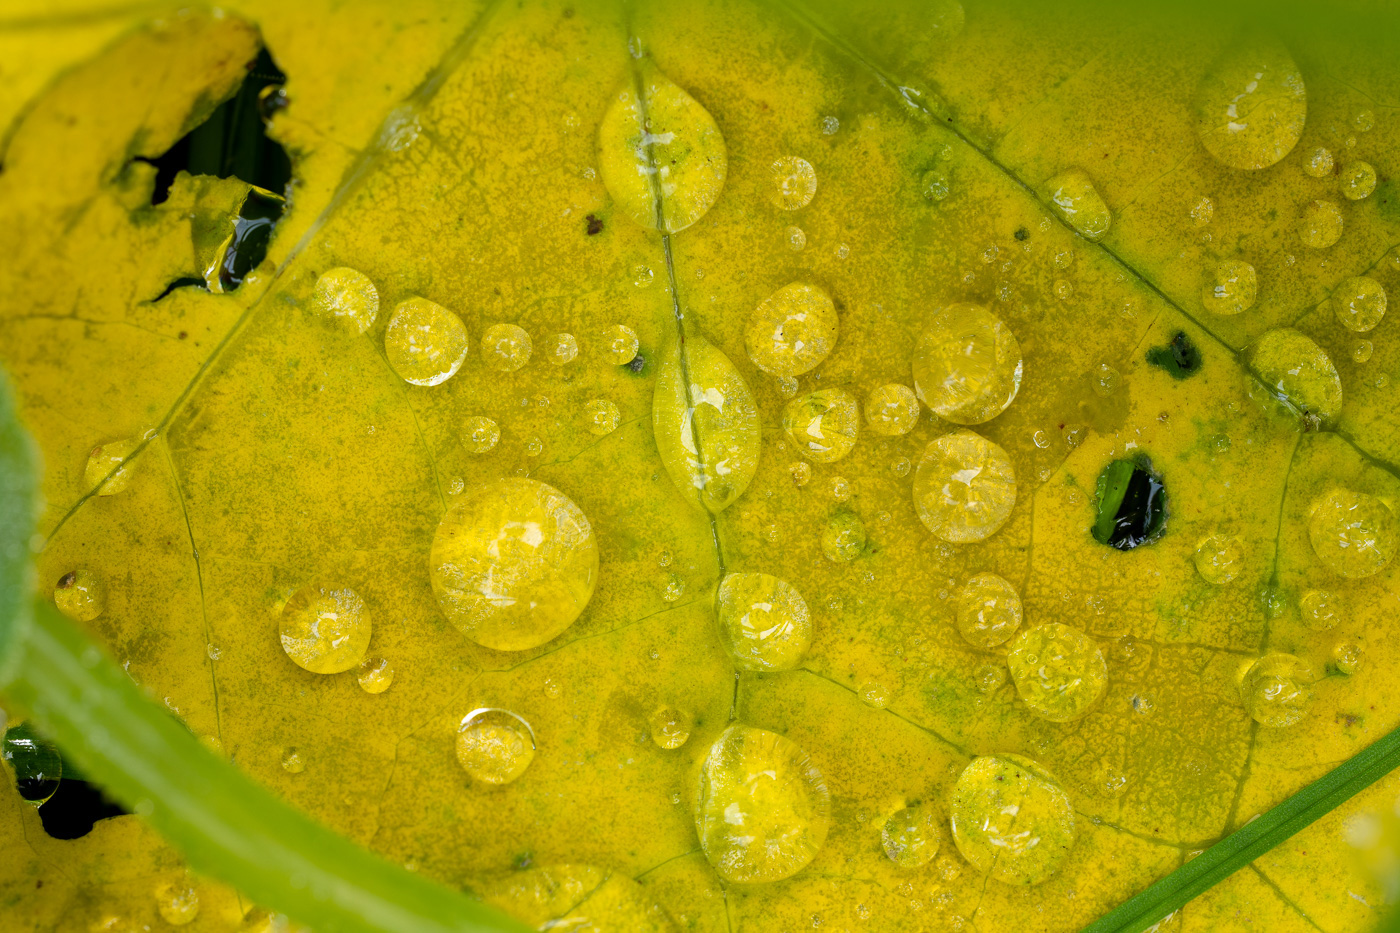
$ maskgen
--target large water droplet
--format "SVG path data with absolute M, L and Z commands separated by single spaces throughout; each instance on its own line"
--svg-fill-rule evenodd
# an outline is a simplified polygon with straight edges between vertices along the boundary
M 1317 677 L 1309 664 L 1297 657 L 1282 653 L 1271 653 L 1255 661 L 1244 673 L 1240 682 L 1241 697 L 1247 712 L 1260 724 L 1271 727 L 1282 727 L 1296 723 L 1305 715 L 1312 702 L 1312 685 Z
M 630 84 L 619 91 L 604 116 L 599 131 L 599 167 L 607 189 L 623 212 L 644 227 L 674 233 L 690 227 L 714 205 L 723 187 L 727 169 L 727 151 L 723 137 L 710 114 L 687 93 L 653 68 L 642 80 L 640 94 Z
M 920 519 L 931 532 L 949 543 L 969 543 L 984 540 L 1000 529 L 1009 517 L 1016 501 L 1015 475 L 1010 460 L 1003 448 L 973 432 L 962 430 L 936 439 L 927 446 L 917 468 L 913 488 L 914 503 Z
M 1017 339 L 1001 320 L 981 306 L 968 303 L 955 303 L 936 310 L 918 342 L 913 363 L 913 378 L 918 397 L 941 417 L 957 424 L 980 424 L 998 416 L 1011 404 L 1018 392 L 1022 376 L 1022 355 Z
M 798 210 L 808 205 L 816 193 L 817 185 L 817 176 L 811 164 L 801 157 L 789 155 L 776 159 L 771 167 L 772 185 L 769 196 L 770 202 L 779 209 L 791 211 Z
M 435 533 L 430 554 L 430 577 L 434 593 L 446 617 L 469 639 L 490 649 L 516 651 L 536 647 L 558 636 L 573 623 L 593 595 L 598 569 L 598 551 L 591 526 L 581 510 L 559 490 L 535 480 L 515 476 L 467 490 L 445 514 Z
M 349 588 L 313 583 L 301 587 L 283 606 L 280 624 L 280 640 L 285 653 L 299 666 L 314 673 L 327 674 L 346 671 L 360 663 L 369 645 L 372 627 L 363 599 Z
M 941 840 L 938 815 L 931 805 L 924 804 L 904 808 L 889 816 L 881 831 L 882 846 L 888 858 L 901 869 L 914 869 L 928 864 L 937 854 Z
M 1108 231 L 1111 224 L 1110 210 L 1087 174 L 1083 170 L 1075 168 L 1055 176 L 1047 182 L 1051 204 L 1061 216 L 1076 232 L 1090 240 L 1100 240 Z
M 857 400 L 846 390 L 835 387 L 816 391 L 790 401 L 784 409 L 783 426 L 796 449 L 810 460 L 820 463 L 834 462 L 846 456 L 855 445 L 859 427 L 859 412 Z
M 909 433 L 917 424 L 921 410 L 919 400 L 914 391 L 902 384 L 887 384 L 873 389 L 868 396 L 865 409 L 867 426 L 874 433 L 887 436 L 899 436 Z
M 1050 623 L 1031 628 L 1019 634 L 1009 647 L 1007 661 L 1019 696 L 1034 713 L 1052 722 L 1067 722 L 1080 718 L 1101 698 L 1107 686 L 1107 667 L 1102 651 L 1094 640 L 1078 630 L 1059 623 Z
M 67 617 L 80 622 L 88 622 L 100 616 L 106 610 L 107 596 L 105 584 L 93 573 L 85 569 L 79 569 L 68 573 L 59 579 L 54 591 L 54 601 L 57 608 Z
M 832 300 L 822 288 L 805 283 L 796 282 L 785 286 L 760 302 L 750 318 L 746 332 L 746 350 L 753 363 L 764 371 L 780 377 L 792 377 L 808 372 L 824 361 L 837 343 L 838 319 Z
M 1032 885 L 1045 880 L 1057 871 L 1076 839 L 1074 810 L 1067 794 L 1054 776 L 1034 762 L 1016 755 L 1003 754 L 975 758 L 958 778 L 952 794 L 950 820 L 954 841 L 960 853 L 977 869 L 1009 885 Z
M 960 632 L 967 642 L 978 648 L 988 649 L 1007 641 L 1021 625 L 1023 615 L 1022 602 L 1013 585 L 1002 577 L 992 573 L 982 573 L 969 578 L 958 595 L 957 624 Z
M 1323 423 L 1335 420 L 1342 406 L 1342 385 L 1335 366 L 1325 352 L 1312 340 L 1298 331 L 1284 328 L 1267 331 L 1244 352 L 1245 363 L 1254 371 L 1270 394 L 1301 414 L 1314 417 Z
M 1338 284 L 1330 299 L 1337 320 L 1350 331 L 1361 333 L 1368 332 L 1378 325 L 1387 310 L 1387 295 L 1383 286 L 1375 279 L 1365 276 L 1346 278 Z
M 717 601 L 717 620 L 722 645 L 739 668 L 746 670 L 789 670 L 797 667 L 811 644 L 812 626 L 807 605 L 798 591 L 785 581 L 765 573 L 731 573 L 726 576 L 719 587 Z
M 514 781 L 527 769 L 535 756 L 536 744 L 533 730 L 523 718 L 508 710 L 496 708 L 481 708 L 468 713 L 461 722 L 456 738 L 456 754 L 461 767 L 473 778 L 486 784 L 501 785 Z
M 1393 512 L 1382 500 L 1370 495 L 1345 489 L 1334 489 L 1312 504 L 1309 525 L 1309 535 L 1314 551 L 1327 568 L 1342 577 L 1357 579 L 1371 576 L 1385 567 L 1395 553 L 1397 540 L 1396 519 Z
M 373 283 L 364 273 L 347 267 L 338 267 L 327 271 L 319 277 L 313 289 L 312 306 L 321 314 L 346 325 L 358 333 L 364 333 L 376 320 L 379 309 L 379 295 Z
M 687 500 L 715 514 L 724 509 L 744 492 L 757 469 L 760 447 L 760 426 L 757 406 L 751 391 L 727 357 L 701 337 L 686 336 L 684 367 L 681 360 L 679 342 L 672 341 L 661 358 L 653 400 L 653 429 L 659 453 L 673 482 Z
M 1249 309 L 1255 302 L 1257 294 L 1257 274 L 1253 266 L 1241 260 L 1229 259 L 1219 262 L 1207 277 L 1201 291 L 1202 302 L 1207 310 L 1220 315 L 1234 315 Z
M 444 382 L 456 373 L 465 359 L 468 349 L 468 338 L 465 326 L 456 314 L 430 300 L 414 297 L 398 304 L 388 323 L 385 335 L 385 354 L 391 366 L 402 379 L 414 385 L 431 386 Z
M 830 822 L 830 794 L 819 771 L 801 748 L 783 736 L 741 724 L 733 724 L 712 745 L 701 766 L 695 801 L 696 828 L 703 850 L 718 874 L 727 881 L 741 884 L 771 882 L 792 876 L 808 864 L 824 844 Z
M 1303 209 L 1299 225 L 1299 233 L 1302 243 L 1309 248 L 1320 249 L 1330 247 L 1339 240 L 1344 228 L 1344 220 L 1339 208 L 1334 202 L 1325 200 L 1315 200 L 1308 203 Z
M 481 339 L 481 352 L 486 365 L 500 372 L 514 372 L 526 365 L 532 353 L 532 343 L 528 333 L 517 325 L 505 323 L 497 323 L 487 328 Z
M 1305 87 L 1300 71 L 1286 49 L 1275 40 L 1259 38 L 1236 44 L 1215 61 L 1198 87 L 1195 97 L 1197 132 L 1205 148 L 1224 165 L 1241 169 L 1261 169 L 1279 162 L 1297 144 L 1305 125 L 1307 110 Z

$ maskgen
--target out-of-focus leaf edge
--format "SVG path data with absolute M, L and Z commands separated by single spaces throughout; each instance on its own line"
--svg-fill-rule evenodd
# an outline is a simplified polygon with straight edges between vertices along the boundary
M 1400 766 L 1400 729 L 1396 729 L 1252 821 L 1086 927 L 1080 933 L 1140 933 L 1255 860 Z M 1381 924 L 1386 931 L 1400 931 L 1400 917 L 1391 917 Z
M 64 755 L 183 851 L 193 869 L 228 883 L 260 905 L 284 913 L 322 933 L 448 933 L 518 933 L 529 929 L 489 906 L 390 863 L 314 822 L 211 753 L 176 719 L 148 698 L 96 644 L 44 599 L 29 600 L 32 589 L 29 544 L 36 507 L 36 459 L 29 438 L 16 419 L 9 387 L 0 373 L 0 690 L 9 701 L 27 710 L 46 735 L 58 743 Z

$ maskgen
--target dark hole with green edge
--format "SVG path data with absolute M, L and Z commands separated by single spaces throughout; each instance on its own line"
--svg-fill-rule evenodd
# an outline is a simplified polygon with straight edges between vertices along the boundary
M 1156 540 L 1163 534 L 1167 512 L 1165 487 L 1160 476 L 1153 472 L 1149 462 L 1144 458 L 1140 460 L 1116 460 L 1110 463 L 1099 476 L 1096 489 L 1097 519 L 1092 530 L 1093 537 L 1099 542 L 1121 550 L 1129 550 Z
M 1149 363 L 1166 371 L 1175 379 L 1184 379 L 1199 370 L 1202 361 L 1200 351 L 1183 331 L 1176 331 L 1168 345 L 1150 348 L 1146 357 Z

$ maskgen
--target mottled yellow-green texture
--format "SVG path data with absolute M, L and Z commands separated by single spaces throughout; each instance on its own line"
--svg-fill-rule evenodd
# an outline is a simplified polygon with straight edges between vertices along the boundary
M 1400 572 L 1394 559 L 1352 576 L 1319 555 L 1312 531 L 1319 503 L 1338 490 L 1400 509 L 1400 343 L 1393 314 L 1362 335 L 1337 321 L 1338 289 L 1361 275 L 1400 295 L 1400 74 L 1377 40 L 1282 21 L 1275 30 L 1306 84 L 1306 119 L 1296 144 L 1266 168 L 1231 168 L 1201 143 L 1196 100 L 1203 79 L 1260 25 L 1227 8 L 1187 15 L 989 1 L 766 5 L 727 0 L 228 3 L 216 14 L 164 5 L 13 3 L 1 14 L 0 355 L 46 462 L 37 580 L 46 594 L 74 570 L 102 581 L 106 609 L 84 624 L 145 688 L 237 766 L 328 825 L 400 863 L 542 923 L 589 929 L 780 933 L 801 928 L 1074 931 L 1400 724 Z M 464 638 L 433 598 L 429 556 L 441 517 L 477 487 L 521 476 L 557 488 L 587 517 L 597 548 L 596 588 L 575 620 L 542 644 L 497 651 Z M 994 534 L 954 545 L 928 531 L 915 504 L 917 469 L 931 443 L 959 429 L 923 407 L 906 432 L 868 429 L 875 390 L 914 385 L 917 345 L 940 307 L 984 307 L 1014 336 L 1024 370 L 1010 406 L 974 426 L 1009 461 L 1014 500 Z M 238 183 L 182 178 L 165 204 L 149 204 L 156 157 L 234 90 L 263 43 L 286 75 L 289 104 L 268 125 L 293 158 L 293 186 L 264 263 L 230 293 L 165 286 L 199 270 L 200 224 L 239 201 Z M 180 860 L 129 815 L 68 843 L 46 837 L 34 811 L 0 791 L 0 911 L 16 930 L 160 927 L 155 890 L 184 882 Z M 732 721 L 781 736 L 803 751 L 830 793 L 830 829 L 805 868 L 770 884 L 729 884 L 700 849 L 692 800 L 700 762 Z M 1354 822 L 1392 811 L 1398 787 L 1391 777 L 1181 911 L 1181 930 L 1363 930 L 1385 897 Z M 1074 809 L 1075 842 L 1037 885 L 1004 885 L 963 859 L 948 824 L 957 778 L 977 757 L 1019 755 L 1053 775 Z M 960 594 L 980 574 L 1000 576 L 1021 596 L 1022 632 L 1053 623 L 1079 632 L 1103 654 L 1108 685 L 1078 719 L 1050 722 L 1020 700 L 1003 643 L 982 648 L 959 632 Z M 394 670 L 390 688 L 371 695 L 350 671 L 319 675 L 296 666 L 278 640 L 285 601 L 317 580 L 354 590 L 374 624 L 366 653 Z M 725 573 L 766 574 L 790 583 L 808 607 L 811 639 L 793 670 L 737 670 L 716 627 L 716 590 Z M 1161 539 L 1127 552 L 1094 541 L 1095 483 L 1107 462 L 1144 456 L 1166 484 L 1169 512 Z M 754 309 L 793 282 L 830 295 L 836 338 L 794 367 L 759 367 L 749 351 Z M 385 341 L 393 309 L 414 298 L 449 309 L 464 325 L 470 352 L 435 386 L 405 382 Z M 462 717 L 482 708 L 507 709 L 531 725 L 535 756 L 509 784 L 473 780 L 456 758 Z M 1317 675 L 1305 715 L 1289 726 L 1262 727 L 1242 702 L 1240 678 L 1264 654 L 1297 656 Z M 835 462 L 810 461 L 783 428 L 788 404 L 818 391 L 855 402 L 854 445 Z M 901 868 L 886 855 L 881 829 L 906 807 L 936 814 L 944 840 L 926 865 Z M 1077 234 L 1051 200 L 1062 177 L 1088 178 L 1112 221 Z M 1287 407 L 1273 397 L 1302 346 L 1327 358 L 1319 401 Z M 327 314 L 323 276 L 350 268 L 372 284 L 379 313 Z M 137 438 L 118 493 L 96 496 L 84 474 L 94 447 Z M 201 879 L 194 930 L 232 930 L 253 906 Z M 1337 174 L 1305 171 L 1317 147 L 1376 171 L 1375 191 L 1352 201 Z M 1220 268 L 1253 268 L 1255 299 L 1228 316 L 1208 306 Z M 1335 203 L 1343 228 L 1335 245 L 1307 248 L 1299 228 L 1312 201 Z M 485 333 L 520 327 L 534 349 L 517 369 L 482 351 Z M 1196 550 L 1214 536 L 1239 544 L 1230 580 L 1203 577 Z M 1200 352 L 1199 369 L 1180 380 L 1147 358 L 1182 336 Z M 775 163 L 811 165 L 814 195 L 775 202 Z M 613 108 L 627 88 L 655 88 L 665 126 Z M 651 716 L 672 709 L 691 732 L 677 749 L 653 742 Z M 1337 621 L 1319 626 L 1300 605 L 1325 590 Z M 463 444 L 468 418 L 495 422 L 495 444 Z M 859 529 L 864 542 L 831 556 L 832 529 Z M 636 358 L 614 358 L 620 327 L 636 333 Z M 597 434 L 598 402 L 616 408 L 616 429 Z

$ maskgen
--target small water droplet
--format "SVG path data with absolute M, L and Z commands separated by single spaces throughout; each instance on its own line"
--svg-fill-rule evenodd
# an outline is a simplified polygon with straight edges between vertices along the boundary
M 588 402 L 585 407 L 585 423 L 589 431 L 595 435 L 604 436 L 609 434 L 616 430 L 620 421 L 620 412 L 616 404 L 609 400 L 603 399 L 596 399 Z
M 959 630 L 966 641 L 975 647 L 989 649 L 1005 642 L 1013 636 L 1021 624 L 1023 612 L 1021 599 L 1014 586 L 1002 577 L 992 573 L 982 573 L 970 577 L 961 589 L 958 597 L 957 622 Z
M 838 332 L 838 319 L 833 301 L 824 289 L 804 282 L 792 282 L 770 295 L 757 305 L 748 322 L 745 333 L 745 347 L 750 360 L 761 370 L 779 377 L 793 377 L 809 372 L 825 360 L 835 346 Z
M 578 353 L 578 344 L 576 338 L 571 333 L 560 333 L 552 336 L 547 353 L 549 360 L 556 365 L 564 365 L 575 359 Z
M 927 446 L 917 468 L 913 489 L 915 508 L 923 524 L 938 537 L 953 544 L 981 541 L 995 533 L 1008 519 L 1016 500 L 1016 485 L 1013 467 L 1004 449 L 971 431 L 962 430 L 936 439 Z
M 797 461 L 790 464 L 789 468 L 794 484 L 800 487 L 805 486 L 809 481 L 812 473 L 810 465 L 804 461 Z
M 892 383 L 877 387 L 867 396 L 866 411 L 867 426 L 876 434 L 894 436 L 907 434 L 916 426 L 921 412 L 920 403 L 914 391 L 905 385 Z
M 924 198 L 931 203 L 941 202 L 947 198 L 950 192 L 950 172 L 946 166 L 935 166 L 924 173 L 920 182 L 920 190 Z
M 817 189 L 817 176 L 811 164 L 798 156 L 788 155 L 776 159 L 770 168 L 772 185 L 769 196 L 770 203 L 781 210 L 794 211 L 805 207 L 812 201 Z
M 635 286 L 639 288 L 645 288 L 651 285 L 654 279 L 654 272 L 650 267 L 640 264 L 633 268 L 633 281 Z
M 289 773 L 294 774 L 302 773 L 305 769 L 305 763 L 303 757 L 297 748 L 293 747 L 287 747 L 283 752 L 281 759 L 281 767 Z
M 1368 361 L 1372 355 L 1373 349 L 1371 341 L 1363 339 L 1358 341 L 1353 347 L 1352 358 L 1356 363 L 1364 363 Z
M 543 682 L 542 688 L 546 697 L 550 699 L 558 699 L 562 694 L 562 688 L 558 681 L 552 678 L 546 678 Z
M 1107 363 L 1102 363 L 1092 372 L 1092 383 L 1095 394 L 1101 397 L 1107 397 L 1113 394 L 1121 383 L 1121 377 L 1117 370 Z
M 833 462 L 846 456 L 856 443 L 859 423 L 858 403 L 850 393 L 840 388 L 830 388 L 813 392 L 789 402 L 784 410 L 783 425 L 788 437 L 798 450 L 808 458 L 819 463 Z
M 1387 297 L 1385 289 L 1379 282 L 1369 276 L 1358 276 L 1345 279 L 1339 283 L 1329 300 L 1338 321 L 1349 330 L 1360 333 L 1367 332 L 1378 326 L 1386 311 Z
M 508 710 L 497 708 L 479 708 L 465 715 L 457 732 L 456 755 L 460 765 L 473 778 L 486 784 L 501 785 L 514 781 L 527 769 L 535 756 L 536 742 L 532 728 L 522 717 Z
M 485 416 L 470 416 L 464 419 L 460 438 L 464 449 L 473 454 L 484 454 L 494 449 L 500 439 L 500 429 L 495 421 Z
M 908 475 L 913 466 L 907 457 L 897 457 L 891 464 L 891 468 L 896 475 L 902 478 Z
M 57 608 L 67 617 L 79 622 L 89 622 L 99 617 L 107 608 L 107 594 L 105 585 L 95 574 L 85 569 L 80 569 L 64 574 L 59 580 L 54 591 L 54 601 Z
M 622 324 L 616 324 L 605 330 L 602 336 L 602 342 L 605 359 L 615 365 L 625 365 L 631 362 L 637 355 L 639 348 L 639 340 L 634 330 Z
M 1213 201 L 1208 197 L 1202 196 L 1190 210 L 1190 215 L 1196 227 L 1201 227 L 1208 225 L 1213 218 L 1214 206 Z
M 1315 553 L 1330 570 L 1342 577 L 1356 579 L 1370 576 L 1381 570 L 1393 556 L 1397 545 L 1397 523 L 1394 514 L 1382 500 L 1370 495 L 1337 487 L 1314 502 L 1310 508 L 1309 535 Z
M 328 674 L 346 671 L 360 662 L 370 642 L 372 625 L 363 599 L 351 589 L 312 582 L 300 588 L 283 605 L 280 617 L 280 641 L 285 653 L 297 665 L 313 673 Z
M 791 225 L 784 228 L 783 235 L 785 241 L 790 248 L 795 251 L 800 251 L 805 247 L 807 240 L 806 234 L 801 228 L 794 225 Z
M 730 573 L 721 582 L 717 599 L 717 618 L 722 644 L 737 666 L 746 670 L 788 670 L 797 667 L 810 645 L 812 629 L 808 608 L 800 593 L 785 581 L 768 574 L 756 573 Z
M 1361 160 L 1344 164 L 1339 177 L 1340 192 L 1349 200 L 1354 201 L 1365 199 L 1374 191 L 1377 181 L 1377 175 L 1375 169 L 1368 163 Z
M 887 818 L 881 830 L 882 846 L 887 857 L 900 869 L 915 869 L 928 864 L 937 854 L 940 844 L 939 816 L 931 805 L 916 805 L 901 809 Z
M 1037 763 L 1016 755 L 1000 755 L 975 758 L 961 773 L 951 794 L 950 823 L 957 850 L 977 869 L 1007 883 L 1021 886 L 1039 883 L 1056 872 L 1073 845 L 1076 836 L 1074 810 L 1067 794 L 1056 778 Z
M 1218 263 L 1205 275 L 1201 290 L 1201 302 L 1207 310 L 1219 315 L 1232 315 L 1241 313 L 1254 305 L 1257 295 L 1257 272 L 1251 264 L 1238 259 L 1227 259 Z
M 1352 642 L 1339 642 L 1334 646 L 1332 651 L 1333 663 L 1336 669 L 1342 673 L 1348 675 L 1354 674 L 1360 669 L 1362 661 L 1362 655 L 1360 646 Z
M 529 335 L 516 324 L 498 323 L 487 328 L 481 339 L 483 359 L 488 366 L 501 372 L 515 372 L 527 364 L 532 352 L 532 344 Z
M 368 657 L 360 663 L 357 679 L 358 684 L 368 694 L 379 694 L 385 691 L 392 685 L 394 677 L 394 670 L 387 659 L 379 657 Z
M 1222 585 L 1231 582 L 1237 578 L 1244 565 L 1246 554 L 1244 543 L 1238 536 L 1222 534 L 1213 534 L 1200 541 L 1193 555 L 1195 566 L 1202 577 L 1211 584 Z
M 1292 655 L 1280 653 L 1271 653 L 1255 661 L 1243 674 L 1240 684 L 1241 695 L 1246 711 L 1260 724 L 1271 727 L 1282 727 L 1296 723 L 1305 715 L 1312 702 L 1312 685 L 1317 679 L 1311 667 L 1304 661 Z
M 1101 650 L 1094 640 L 1078 630 L 1059 623 L 1047 623 L 1021 632 L 1009 646 L 1007 661 L 1019 695 L 1032 712 L 1052 722 L 1067 722 L 1080 718 L 1103 696 L 1107 686 L 1107 667 Z
M 890 699 L 888 688 L 876 681 L 865 681 L 859 688 L 858 692 L 862 702 L 874 709 L 883 709 L 887 707 Z
M 327 271 L 318 278 L 312 292 L 312 306 L 321 314 L 346 324 L 357 333 L 364 333 L 376 320 L 379 309 L 379 295 L 371 280 L 361 272 L 347 267 L 339 267 Z
M 182 879 L 177 882 L 171 882 L 161 885 L 155 892 L 158 911 L 164 921 L 175 926 L 182 926 L 190 923 L 197 917 L 200 907 L 200 900 L 196 889 L 186 880 Z
M 1075 168 L 1057 175 L 1047 182 L 1051 204 L 1062 217 L 1076 232 L 1090 240 L 1099 240 L 1107 233 L 1111 223 L 1111 215 L 1108 207 L 1088 176 L 1083 170 Z
M 828 492 L 835 501 L 839 502 L 843 502 L 849 499 L 853 494 L 853 489 L 851 484 L 845 477 L 837 475 L 831 478 L 828 483 Z
M 427 299 L 413 297 L 398 304 L 389 320 L 384 339 L 385 355 L 391 367 L 405 382 L 421 386 L 436 386 L 456 374 L 468 353 L 468 338 L 465 325 L 455 313 Z
M 1333 245 L 1341 238 L 1344 223 L 1341 212 L 1336 203 L 1328 200 L 1315 200 L 1308 203 L 1303 209 L 1299 226 L 1300 237 L 1303 244 L 1309 248 L 1322 249 Z
M 682 747 L 690 737 L 690 718 L 672 706 L 663 706 L 652 713 L 648 721 L 651 739 L 660 748 L 670 750 Z
M 858 558 L 864 551 L 868 540 L 865 528 L 859 517 L 854 512 L 841 510 L 829 517 L 821 533 L 821 543 L 822 551 L 829 560 L 836 562 L 847 562 Z

